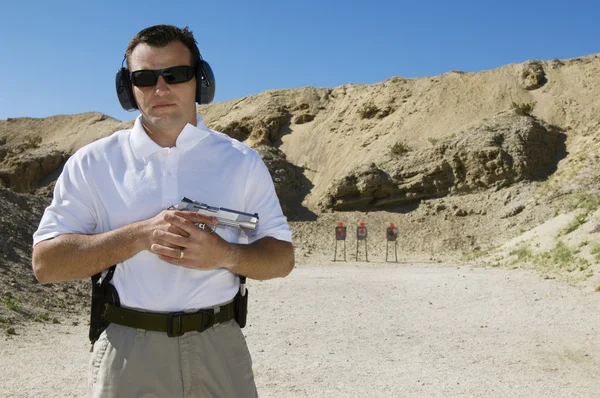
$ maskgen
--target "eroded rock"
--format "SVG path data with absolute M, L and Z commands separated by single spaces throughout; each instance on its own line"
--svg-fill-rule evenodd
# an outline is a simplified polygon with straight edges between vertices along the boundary
M 65 153 L 55 150 L 43 151 L 37 151 L 25 153 L 21 156 L 6 157 L 0 169 L 0 179 L 4 186 L 8 187 L 17 192 L 32 192 L 43 179 L 55 171 L 69 156 Z
M 290 123 L 292 115 L 286 112 L 282 109 L 281 111 L 264 118 L 252 117 L 244 117 L 240 120 L 233 121 L 226 125 L 222 126 L 218 124 L 213 127 L 216 130 L 224 133 L 240 141 L 247 141 L 250 146 L 271 145 L 280 137 L 282 128 Z
M 533 90 L 537 89 L 541 87 L 547 82 L 546 75 L 541 62 L 539 61 L 527 61 L 521 65 L 521 70 L 519 76 L 520 84 L 527 90 Z
M 506 187 L 523 180 L 536 180 L 549 174 L 556 166 L 558 155 L 564 151 L 564 137 L 553 128 L 534 118 L 505 113 L 475 129 L 462 133 L 461 137 L 450 142 L 445 142 L 431 148 L 409 152 L 380 165 L 361 166 L 343 178 L 335 181 L 331 184 L 326 195 L 320 203 L 322 207 L 337 210 L 362 210 L 415 203 L 421 200 L 437 198 L 449 195 L 466 194 L 489 189 L 494 190 Z
M 284 153 L 277 148 L 265 145 L 261 145 L 254 148 L 259 153 L 272 176 L 276 191 L 278 197 L 283 211 L 286 216 L 289 216 L 292 211 L 301 187 L 301 184 L 297 177 L 295 167 L 288 162 Z
M 310 122 L 315 119 L 315 115 L 314 115 L 307 113 L 297 114 L 292 120 L 292 124 L 302 124 Z

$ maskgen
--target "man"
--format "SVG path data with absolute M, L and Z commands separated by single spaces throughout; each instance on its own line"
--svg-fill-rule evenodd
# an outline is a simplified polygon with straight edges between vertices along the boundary
M 80 279 L 104 272 L 117 263 L 111 282 L 116 289 L 120 303 L 110 324 L 95 343 L 90 361 L 90 384 L 93 397 L 237 397 L 256 396 L 251 359 L 242 333 L 236 321 L 219 315 L 228 314 L 240 285 L 238 275 L 261 280 L 289 275 L 294 265 L 291 232 L 279 204 L 269 172 L 257 152 L 223 134 L 208 129 L 196 112 L 201 59 L 193 35 L 187 28 L 160 25 L 144 29 L 133 37 L 126 50 L 127 69 L 121 70 L 130 90 L 132 106 L 141 112 L 132 129 L 117 132 L 81 148 L 68 161 L 56 184 L 53 201 L 46 210 L 34 235 L 33 268 L 36 278 L 42 283 Z M 166 210 L 185 196 L 204 203 L 259 215 L 258 229 L 253 233 L 217 225 L 217 219 L 191 212 Z M 210 313 L 209 326 L 205 330 L 182 333 L 182 312 L 195 313 Z M 159 332 L 138 327 L 158 318 Z M 197 227 L 197 223 L 209 224 L 204 230 Z M 220 324 L 210 319 L 229 319 Z

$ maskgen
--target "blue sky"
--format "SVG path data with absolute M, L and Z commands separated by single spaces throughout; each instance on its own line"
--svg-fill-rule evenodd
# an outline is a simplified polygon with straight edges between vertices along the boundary
M 354 1 L 350 0 L 260 1 L 175 1 L 51 1 L 1 0 L 0 5 L 0 73 L 2 85 L 0 92 L 0 119 L 11 117 L 39 117 L 95 111 L 123 120 L 132 120 L 138 114 L 122 111 L 115 94 L 114 83 L 115 73 L 120 66 L 127 43 L 134 34 L 145 27 L 163 23 L 189 27 L 194 32 L 204 58 L 212 65 L 217 81 L 216 101 L 223 101 L 259 93 L 265 90 L 308 86 L 333 87 L 350 83 L 376 83 L 397 75 L 407 78 L 440 74 L 451 70 L 478 71 L 532 59 L 572 58 L 600 52 L 600 1 L 484 1 L 390 1 L 386 0 Z

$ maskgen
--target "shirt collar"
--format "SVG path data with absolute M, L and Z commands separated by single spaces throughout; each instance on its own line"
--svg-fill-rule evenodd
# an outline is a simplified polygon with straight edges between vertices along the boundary
M 141 119 L 142 117 L 140 114 L 135 121 L 131 133 L 130 140 L 133 151 L 140 158 L 145 158 L 163 149 L 149 137 L 142 125 Z M 200 115 L 196 114 L 196 127 L 187 122 L 176 141 L 176 147 L 185 149 L 198 143 L 209 135 L 210 131 L 203 121 Z

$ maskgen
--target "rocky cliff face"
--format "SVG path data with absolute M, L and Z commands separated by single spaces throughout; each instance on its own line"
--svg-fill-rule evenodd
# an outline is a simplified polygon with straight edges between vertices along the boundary
M 506 112 L 475 128 L 461 133 L 459 138 L 451 138 L 430 148 L 419 150 L 412 150 L 402 143 L 396 144 L 382 163 L 378 165 L 374 163 L 359 166 L 343 178 L 333 181 L 321 203 L 325 209 L 344 210 L 386 208 L 417 203 L 424 200 L 504 188 L 525 180 L 531 181 L 545 179 L 555 169 L 559 159 L 565 155 L 565 136 L 559 130 L 529 116 L 520 116 L 512 112 Z
M 0 121 L 0 185 L 22 193 L 31 193 L 52 183 L 59 175 L 63 165 L 70 155 L 83 146 L 87 144 L 121 129 L 131 127 L 131 122 L 124 123 L 99 113 L 86 113 L 72 116 L 62 115 L 39 119 L 29 118 L 8 119 Z
M 270 172 L 273 179 L 274 184 L 283 212 L 289 216 L 292 217 L 300 204 L 298 200 L 302 187 L 301 181 L 298 175 L 299 171 L 287 161 L 285 154 L 277 148 L 265 145 L 258 145 L 255 148 L 262 158 Z

